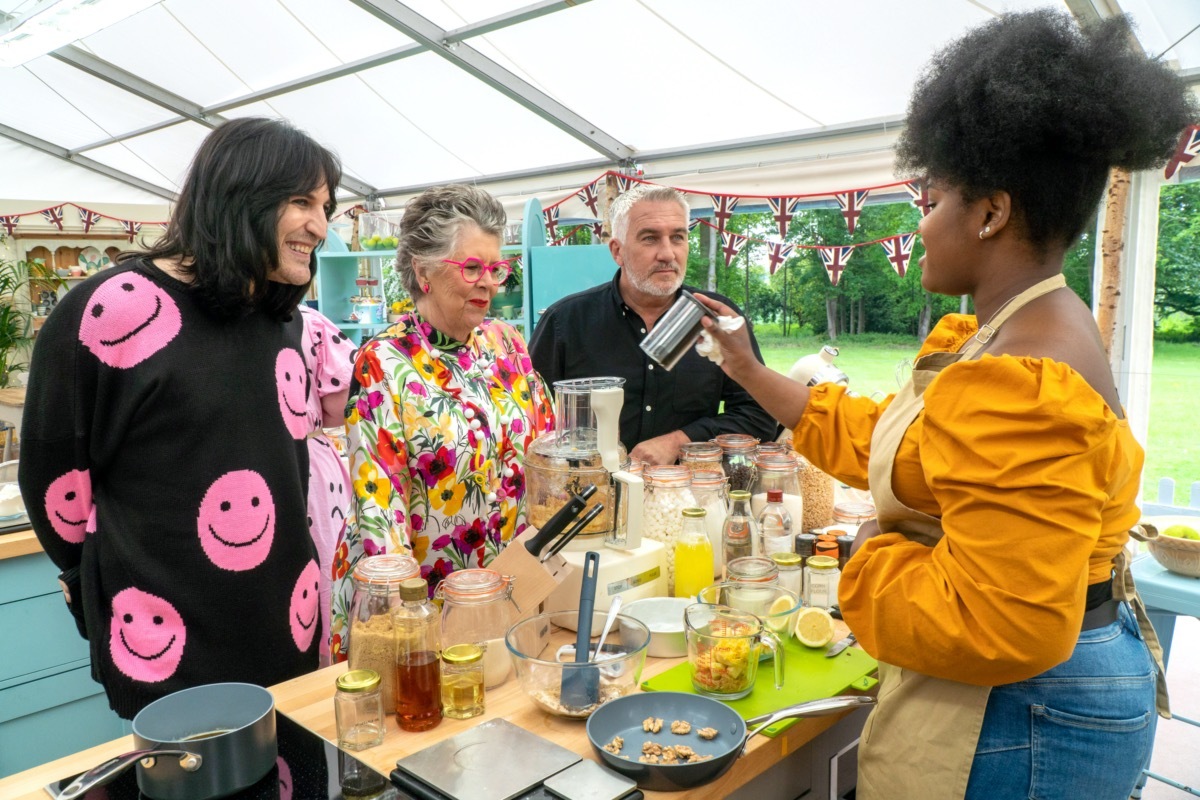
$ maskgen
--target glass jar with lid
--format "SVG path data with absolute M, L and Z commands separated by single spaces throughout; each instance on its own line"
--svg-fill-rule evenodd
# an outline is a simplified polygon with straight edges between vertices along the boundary
M 444 647 L 441 656 L 441 694 L 443 715 L 455 719 L 468 719 L 484 713 L 485 677 L 484 651 L 476 644 L 464 643 Z
M 797 455 L 798 476 L 803 500 L 803 512 L 801 530 L 805 532 L 828 526 L 832 522 L 835 490 L 833 478 L 813 465 L 806 459 Z
M 745 434 L 720 434 L 712 441 L 721 447 L 723 452 L 722 465 L 729 482 L 730 490 L 750 490 L 754 483 L 756 450 L 760 440 Z
M 406 579 L 420 576 L 419 563 L 409 555 L 382 554 L 363 558 L 358 562 L 352 574 L 354 588 L 350 610 L 350 620 L 348 666 L 350 670 L 370 669 L 378 673 L 381 679 L 380 690 L 384 707 L 391 710 L 394 704 L 394 633 L 392 617 L 393 610 L 401 605 L 400 584 Z
M 827 609 L 837 604 L 840 574 L 837 557 L 819 555 L 808 558 L 805 568 L 804 581 L 804 605 Z
M 740 582 L 778 584 L 779 572 L 778 568 L 772 559 L 761 556 L 747 556 L 731 560 L 727 566 L 727 580 Z
M 860 524 L 876 518 L 876 510 L 873 503 L 862 501 L 843 501 L 835 504 L 833 508 L 833 524 L 847 534 L 852 536 L 856 533 Z
M 794 592 L 798 598 L 803 598 L 803 567 L 802 558 L 799 554 L 792 552 L 777 552 L 770 555 L 778 570 L 778 584 Z
M 686 466 L 694 472 L 707 469 L 722 469 L 722 463 L 723 451 L 720 445 L 713 442 L 690 442 L 681 446 L 678 460 L 681 466 Z
M 481 649 L 485 684 L 488 689 L 498 686 L 508 678 L 511 665 L 504 640 L 507 631 L 521 613 L 512 598 L 512 579 L 492 569 L 465 569 L 453 572 L 446 576 L 436 590 L 435 597 L 442 600 L 441 631 L 443 645 L 474 644 Z
M 348 750 L 360 750 L 383 744 L 385 731 L 384 710 L 380 688 L 382 676 L 373 669 L 349 670 L 337 678 L 334 705 L 338 747 Z
M 645 467 L 643 477 L 645 483 L 643 513 L 643 537 L 660 542 L 664 545 L 668 567 L 668 597 L 674 594 L 674 548 L 680 536 L 683 522 L 682 513 L 685 508 L 695 507 L 697 504 L 691 489 L 692 473 L 687 467 L 671 465 L 654 465 Z
M 773 490 L 781 491 L 783 496 L 782 502 L 792 519 L 795 527 L 800 530 L 803 517 L 803 501 L 799 475 L 799 463 L 792 454 L 785 452 L 770 453 L 760 454 L 756 459 L 756 474 L 752 490 L 751 507 L 756 518 L 760 515 L 767 502 L 767 493 Z
M 712 545 L 714 576 L 721 576 L 724 562 L 723 537 L 723 526 L 729 507 L 728 480 L 718 464 L 717 468 L 693 471 L 691 488 L 697 507 L 705 510 L 705 521 L 708 537 Z

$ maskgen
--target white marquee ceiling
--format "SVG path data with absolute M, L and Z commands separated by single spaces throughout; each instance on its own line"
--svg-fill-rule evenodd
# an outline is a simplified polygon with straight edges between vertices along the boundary
M 427 0 L 166 0 L 131 18 L 18 68 L 0 68 L 0 203 L 24 207 L 39 201 L 161 205 L 175 193 L 199 142 L 220 120 L 249 115 L 284 116 L 340 154 L 346 170 L 344 200 L 379 196 L 391 208 L 425 185 L 457 180 L 477 181 L 516 204 L 527 195 L 554 200 L 610 168 L 638 162 L 651 179 L 689 188 L 762 194 L 772 190 L 799 193 L 891 182 L 891 149 L 916 73 L 935 49 L 998 12 L 1044 6 L 1067 7 L 1080 18 L 1124 11 L 1134 16 L 1142 46 L 1192 78 L 1200 75 L 1200 31 L 1200 2 L 1190 0 L 1099 0 L 738 0 Z M 0 13 L 14 10 L 23 0 L 0 0 Z

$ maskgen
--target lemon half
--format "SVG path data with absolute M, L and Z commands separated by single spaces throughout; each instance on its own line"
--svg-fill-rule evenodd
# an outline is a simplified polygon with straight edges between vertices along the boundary
M 794 632 L 797 639 L 805 646 L 816 648 L 828 645 L 833 639 L 835 634 L 834 621 L 830 614 L 825 609 L 813 607 L 805 607 L 798 612 L 795 623 Z
M 765 619 L 767 626 L 776 632 L 782 634 L 786 637 L 790 632 L 792 627 L 792 615 L 787 613 L 796 605 L 796 601 L 791 597 L 785 595 L 776 598 L 772 603 Z

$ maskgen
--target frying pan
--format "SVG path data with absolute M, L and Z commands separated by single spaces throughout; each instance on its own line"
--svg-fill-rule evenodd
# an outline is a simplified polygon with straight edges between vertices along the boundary
M 614 699 L 598 707 L 587 720 L 587 734 L 594 751 L 605 765 L 634 780 L 642 790 L 675 791 L 696 787 L 715 779 L 729 769 L 740 755 L 750 737 L 781 719 L 827 715 L 872 705 L 876 699 L 868 696 L 842 696 L 806 702 L 788 707 L 762 718 L 762 723 L 747 733 L 747 724 L 737 712 L 720 701 L 698 695 L 676 692 L 641 692 Z M 643 743 L 649 741 L 662 745 L 687 745 L 700 755 L 710 755 L 708 759 L 691 763 L 655 764 L 640 762 Z M 676 720 L 689 722 L 692 730 L 684 736 L 670 732 L 671 723 Z M 655 734 L 644 730 L 643 723 L 649 717 L 663 720 L 662 730 Z M 618 735 L 624 740 L 620 754 L 614 754 L 604 749 Z M 710 741 L 699 737 L 697 730 L 708 727 L 718 732 Z
M 85 794 L 91 788 L 109 782 L 133 764 L 137 764 L 137 783 L 142 794 L 155 800 L 211 800 L 233 794 L 258 782 L 275 764 L 278 755 L 273 697 L 267 690 L 254 684 L 220 683 L 199 686 L 169 694 L 144 707 L 133 719 L 132 726 L 136 750 L 109 760 L 83 774 L 59 793 L 59 800 L 72 800 Z

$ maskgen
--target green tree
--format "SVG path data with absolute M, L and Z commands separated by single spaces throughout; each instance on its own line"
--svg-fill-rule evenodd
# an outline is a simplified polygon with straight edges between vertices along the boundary
M 1179 312 L 1192 316 L 1191 328 L 1196 338 L 1200 338 L 1195 319 L 1200 316 L 1200 181 L 1164 187 L 1160 194 L 1159 228 L 1156 273 L 1155 310 L 1158 321 Z

